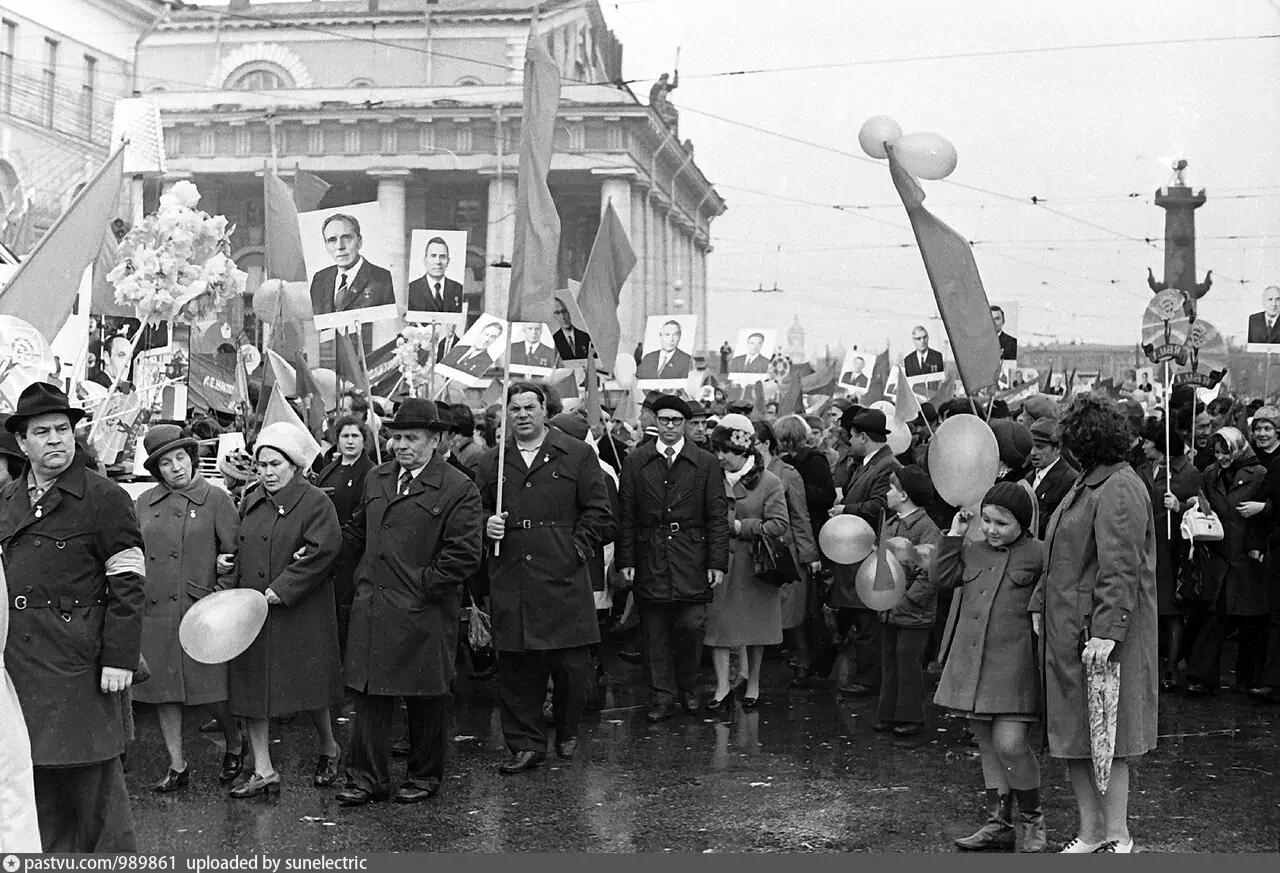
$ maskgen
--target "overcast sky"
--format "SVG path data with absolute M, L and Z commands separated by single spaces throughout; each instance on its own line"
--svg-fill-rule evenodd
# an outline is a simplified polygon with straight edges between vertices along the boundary
M 1280 34 L 1280 3 L 1263 0 L 1085 0 L 1068 4 L 999 0 L 907 0 L 894 4 L 829 0 L 620 0 L 601 4 L 607 21 L 625 45 L 624 71 L 643 100 L 656 74 L 670 69 L 680 46 L 680 88 L 671 97 L 681 112 L 681 136 L 694 139 L 699 165 L 729 203 L 729 211 L 713 223 L 709 343 L 714 347 L 746 325 L 788 326 L 796 313 L 808 332 L 810 353 L 851 338 L 884 334 L 903 347 L 921 313 L 936 314 L 924 271 L 884 163 L 863 159 L 855 136 L 864 119 L 880 113 L 895 117 L 906 131 L 937 131 L 956 144 L 960 163 L 949 181 L 984 189 L 983 193 L 943 182 L 925 183 L 930 208 L 972 241 L 991 302 L 1017 304 L 1016 333 L 1024 343 L 1074 339 L 1136 343 L 1148 292 L 1146 267 L 1163 276 L 1163 211 L 1151 202 L 1154 189 L 1170 182 L 1173 157 L 1189 160 L 1188 182 L 1207 189 L 1208 203 L 1197 212 L 1198 270 L 1214 269 L 1216 281 L 1200 312 L 1227 334 L 1241 334 L 1266 285 L 1280 282 L 1280 39 L 1255 39 L 877 63 L 892 59 L 1108 43 Z M 848 157 L 708 117 L 715 115 L 850 153 Z M 853 63 L 859 65 L 728 77 L 726 71 Z M 787 294 L 759 295 L 744 290 L 776 282 Z M 1031 205 L 1032 195 L 1080 222 Z M 770 195 L 827 205 L 812 207 Z

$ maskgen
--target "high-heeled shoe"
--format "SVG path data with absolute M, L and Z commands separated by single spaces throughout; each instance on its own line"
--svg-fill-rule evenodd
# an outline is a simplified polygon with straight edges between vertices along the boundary
M 229 784 L 241 775 L 246 755 L 246 751 L 244 747 L 238 752 L 225 752 L 218 778 L 219 782 L 223 784 Z
M 735 689 L 731 688 L 722 699 L 712 698 L 705 704 L 704 709 L 708 712 L 715 712 L 726 711 L 732 708 L 735 694 Z
M 281 787 L 281 779 L 279 773 L 275 772 L 265 778 L 255 773 L 244 783 L 229 791 L 229 796 L 235 799 L 246 799 L 265 794 L 269 796 L 278 795 Z
M 322 754 L 318 756 L 312 784 L 316 787 L 325 787 L 333 784 L 338 777 L 338 762 L 340 755 L 340 751 L 338 755 L 331 756 Z
M 176 771 L 170 768 L 164 778 L 152 786 L 152 790 L 157 793 L 172 793 L 188 786 L 189 782 L 189 766 L 180 771 Z

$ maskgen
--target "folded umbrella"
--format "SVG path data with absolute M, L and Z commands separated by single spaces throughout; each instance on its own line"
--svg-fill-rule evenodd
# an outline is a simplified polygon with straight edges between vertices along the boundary
M 1120 664 L 1108 661 L 1103 667 L 1092 666 L 1086 667 L 1086 691 L 1090 736 L 1090 744 L 1095 783 L 1102 794 L 1106 794 L 1114 756 L 1115 747 L 1120 679 Z

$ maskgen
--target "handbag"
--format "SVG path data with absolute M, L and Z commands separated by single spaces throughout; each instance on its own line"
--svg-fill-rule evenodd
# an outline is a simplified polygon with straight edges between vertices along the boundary
M 759 533 L 753 540 L 751 548 L 754 565 L 754 576 L 764 583 L 780 587 L 786 584 L 801 580 L 801 575 L 789 548 L 781 539 Z
M 1197 540 L 1208 542 L 1220 541 L 1224 539 L 1224 530 L 1220 518 L 1211 510 L 1206 512 L 1200 510 L 1198 505 L 1193 505 L 1183 513 L 1180 525 L 1180 531 L 1184 539 L 1190 542 Z

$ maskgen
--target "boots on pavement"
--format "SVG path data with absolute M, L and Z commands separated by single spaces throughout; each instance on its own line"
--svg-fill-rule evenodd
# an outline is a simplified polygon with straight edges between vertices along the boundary
M 1015 833 L 1012 822 L 1012 806 L 1013 798 L 1011 794 L 1000 794 L 998 789 L 988 789 L 986 793 L 988 816 L 986 823 L 973 834 L 967 837 L 954 840 L 959 849 L 967 851 L 1012 851 L 1015 844 Z
M 1018 841 L 1018 851 L 1022 853 L 1040 853 L 1046 850 L 1046 827 L 1038 788 L 1030 789 L 1013 791 L 1018 807 L 1018 817 L 1016 825 Z

